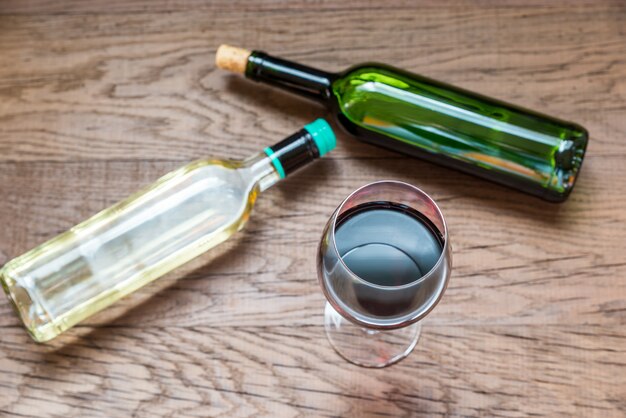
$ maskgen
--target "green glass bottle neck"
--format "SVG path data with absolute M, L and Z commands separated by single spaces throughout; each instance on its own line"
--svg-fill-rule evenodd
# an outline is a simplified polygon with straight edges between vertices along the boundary
M 263 82 L 323 103 L 328 101 L 331 97 L 331 85 L 336 76 L 335 74 L 326 72 L 283 59 L 271 56 L 261 51 L 253 51 L 249 57 L 246 69 L 246 77 L 256 81 Z

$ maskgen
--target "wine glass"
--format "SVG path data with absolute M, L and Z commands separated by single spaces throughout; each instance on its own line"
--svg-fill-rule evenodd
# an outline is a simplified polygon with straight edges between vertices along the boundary
M 417 344 L 421 329 L 421 321 L 440 301 L 449 281 L 452 259 L 447 227 L 440 209 L 428 195 L 416 187 L 400 181 L 379 181 L 364 186 L 351 193 L 337 208 L 325 227 L 318 251 L 317 264 L 319 281 L 327 301 L 325 308 L 325 332 L 333 348 L 348 361 L 361 366 L 378 368 L 390 365 L 407 356 Z

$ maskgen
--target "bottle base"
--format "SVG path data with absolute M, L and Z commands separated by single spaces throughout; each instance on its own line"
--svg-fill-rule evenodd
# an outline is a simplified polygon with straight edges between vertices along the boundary
M 37 312 L 39 316 L 48 316 L 41 305 L 33 301 L 30 294 L 21 286 L 17 282 L 4 268 L 0 272 L 0 283 L 16 315 L 20 320 L 24 328 L 33 340 L 38 343 L 43 343 L 56 337 L 59 333 L 51 321 L 45 320 L 42 324 L 38 325 L 29 320 L 30 312 Z

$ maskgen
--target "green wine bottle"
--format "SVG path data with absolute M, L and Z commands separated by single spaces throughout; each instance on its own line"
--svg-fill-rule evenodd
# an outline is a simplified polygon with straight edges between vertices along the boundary
M 250 79 L 270 84 L 322 103 L 332 111 L 336 120 L 345 130 L 366 142 L 422 158 L 509 186 L 553 202 L 562 202 L 567 198 L 574 185 L 580 169 L 588 140 L 588 133 L 583 127 L 474 93 L 434 80 L 381 64 L 360 64 L 336 75 L 272 56 L 260 51 L 253 51 L 222 45 L 218 51 L 216 61 L 218 67 L 243 74 Z

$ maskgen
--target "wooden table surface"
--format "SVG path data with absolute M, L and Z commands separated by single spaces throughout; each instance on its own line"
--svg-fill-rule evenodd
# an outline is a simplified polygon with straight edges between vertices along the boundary
M 371 147 L 340 133 L 338 148 L 318 163 L 263 194 L 246 229 L 215 250 L 141 290 L 50 343 L 35 345 L 21 328 L 4 297 L 0 302 L 0 415 L 80 417 L 155 416 L 530 416 L 625 417 L 626 405 L 626 2 L 593 0 L 558 4 L 549 0 L 499 1 L 336 1 L 220 0 L 210 3 L 197 0 L 5 1 L 0 4 L 0 256 L 1 264 L 52 237 L 188 161 L 206 155 L 247 157 L 327 112 L 308 102 L 215 69 L 213 59 L 220 42 L 263 50 L 330 71 L 368 60 L 385 62 L 582 124 L 591 132 L 590 146 L 578 185 L 565 205 L 551 204 L 441 167 Z M 442 302 L 426 320 L 420 345 L 405 361 L 383 370 L 362 369 L 344 362 L 328 345 L 321 325 L 324 300 L 317 285 L 314 256 L 323 225 L 341 199 L 358 186 L 386 177 L 416 184 L 437 199 L 449 223 L 454 250 L 453 277 Z

